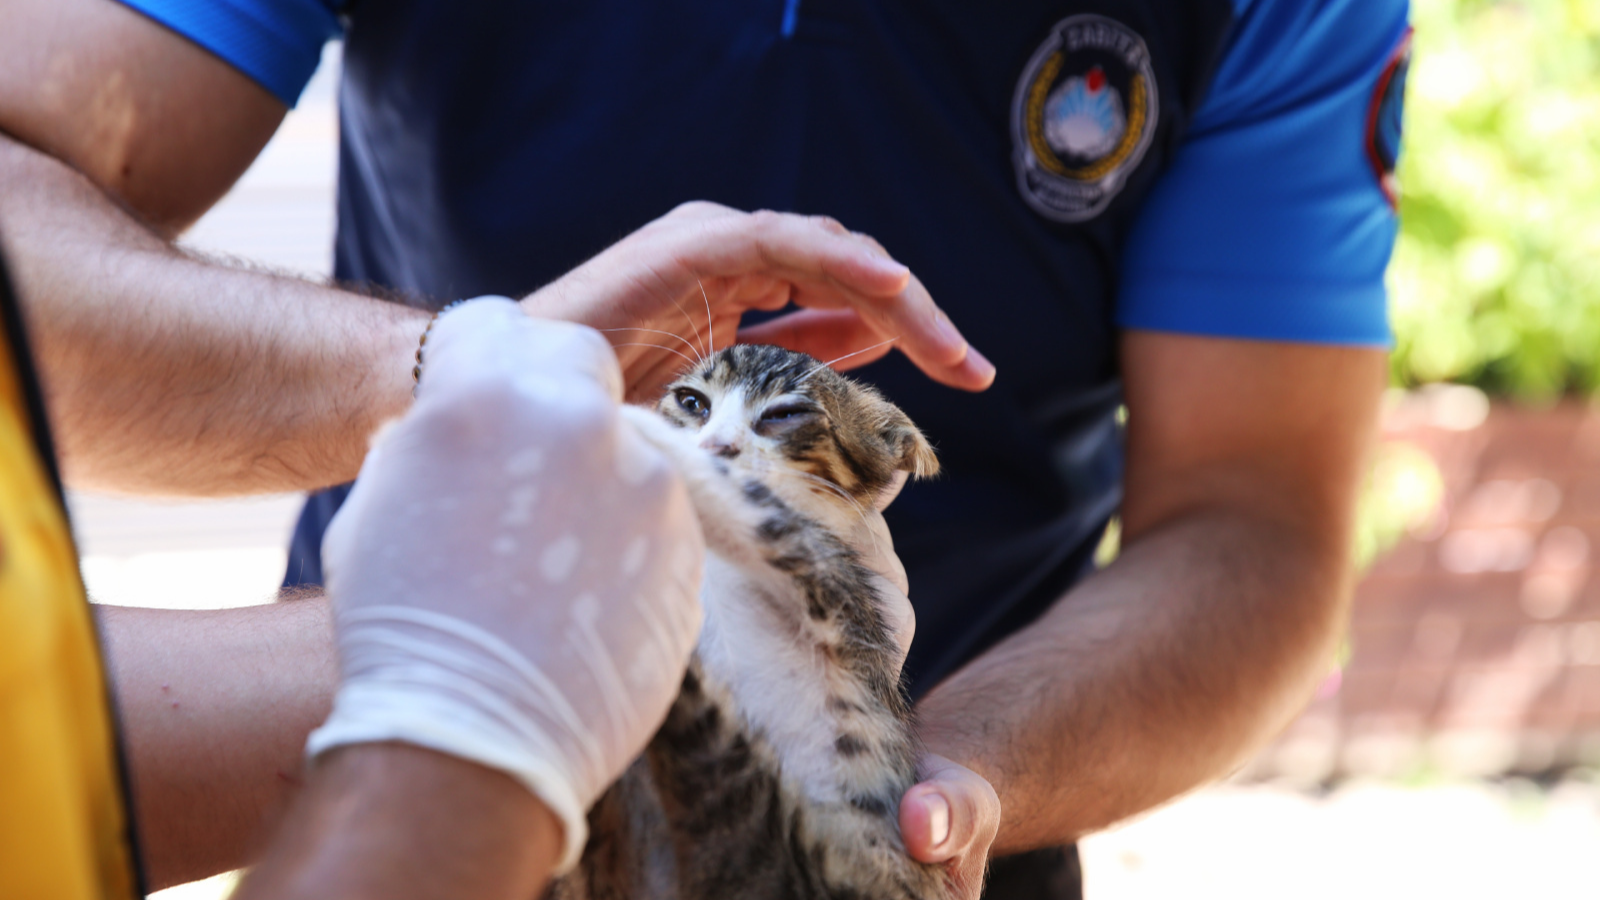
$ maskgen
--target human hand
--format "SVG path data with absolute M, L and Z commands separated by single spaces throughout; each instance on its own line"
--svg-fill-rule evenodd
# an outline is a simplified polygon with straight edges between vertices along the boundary
M 902 799 L 899 811 L 899 823 L 908 854 L 920 862 L 943 865 L 963 898 L 975 900 L 981 895 L 990 850 L 998 832 L 1001 810 L 998 794 L 986 779 L 971 770 L 937 754 L 927 753 L 922 759 L 920 769 L 923 780 L 909 789 Z
M 873 586 L 880 600 L 880 609 L 896 642 L 898 654 L 893 671 L 897 677 L 908 653 L 915 633 L 916 621 L 914 609 L 908 597 L 909 581 L 903 564 L 895 552 L 893 539 L 881 512 L 892 502 L 906 482 L 909 472 L 897 472 L 893 483 L 880 496 L 872 508 L 859 510 L 852 531 L 843 537 L 860 556 L 861 563 L 873 573 Z
M 744 213 L 709 202 L 680 205 L 521 302 L 530 315 L 582 323 L 603 331 L 616 348 L 630 401 L 651 400 L 686 364 L 736 340 L 775 344 L 804 352 L 847 369 L 874 361 L 896 346 L 935 381 L 966 390 L 983 390 L 993 381 L 994 367 L 968 344 L 907 268 L 896 262 L 871 238 L 854 234 L 832 219 L 771 212 Z M 792 301 L 805 309 L 739 332 L 739 319 L 746 310 L 779 310 Z
M 584 811 L 642 749 L 676 694 L 700 624 L 698 589 L 703 551 L 698 525 L 676 472 L 617 415 L 622 382 L 611 349 L 596 333 L 573 324 L 533 320 L 507 300 L 474 301 L 439 317 L 428 340 L 417 401 L 411 412 L 379 437 L 348 500 L 329 528 L 323 549 L 335 613 L 342 678 L 332 714 L 307 745 L 312 756 L 344 744 L 400 740 L 504 771 L 525 784 L 562 820 L 566 834 L 562 868 L 574 862 L 585 841 Z

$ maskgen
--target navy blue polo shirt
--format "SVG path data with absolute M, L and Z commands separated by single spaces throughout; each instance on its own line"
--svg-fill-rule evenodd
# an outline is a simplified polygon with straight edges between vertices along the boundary
M 526 294 L 683 200 L 828 214 L 877 238 L 911 268 L 1000 373 L 991 391 L 971 395 L 932 384 L 896 355 L 861 370 L 931 435 L 944 464 L 943 478 L 909 487 L 888 513 L 919 617 L 909 670 L 916 693 L 1037 615 L 1090 569 L 1092 550 L 1120 500 L 1118 331 L 1123 329 L 1367 346 L 1388 344 L 1383 276 L 1397 225 L 1385 188 L 1397 148 L 1406 0 L 1022 0 L 994 5 L 946 0 L 732 0 L 536 3 L 525 0 L 123 0 L 213 52 L 291 105 L 313 71 L 322 42 L 344 35 L 336 274 L 446 301 L 485 293 Z M 307 507 L 288 582 L 318 582 L 320 532 L 341 494 Z
M 344 35 L 336 275 L 434 298 L 528 293 L 684 200 L 827 214 L 877 238 L 911 268 L 1000 373 L 991 391 L 973 395 L 934 385 L 895 354 L 861 370 L 930 434 L 944 465 L 940 479 L 909 486 L 886 514 L 910 578 L 919 631 L 906 668 L 916 695 L 1040 613 L 1092 568 L 1092 551 L 1122 495 L 1117 336 L 1122 329 L 1378 347 L 1389 343 L 1383 277 L 1397 225 L 1391 204 L 1407 46 L 1406 0 L 755 0 L 533 2 L 509 0 L 122 0 L 197 42 L 291 105 L 312 73 L 323 41 Z M 1079 890 L 1075 853 L 1066 847 L 993 862 L 989 897 L 1074 897 Z M 320 582 L 320 535 L 343 490 L 313 497 L 296 533 L 287 584 Z

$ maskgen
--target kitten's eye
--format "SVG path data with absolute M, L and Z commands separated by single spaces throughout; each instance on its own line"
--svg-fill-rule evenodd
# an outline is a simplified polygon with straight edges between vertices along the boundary
M 704 395 L 691 389 L 681 388 L 675 392 L 676 400 L 680 408 L 694 416 L 703 419 L 709 416 L 710 410 L 710 402 Z
M 791 403 L 783 403 L 766 408 L 761 414 L 756 424 L 756 431 L 761 432 L 770 432 L 782 431 L 799 424 L 813 416 L 817 411 L 813 406 Z
M 782 421 L 807 415 L 812 412 L 811 408 L 793 404 L 783 404 L 767 408 L 760 416 L 760 421 Z

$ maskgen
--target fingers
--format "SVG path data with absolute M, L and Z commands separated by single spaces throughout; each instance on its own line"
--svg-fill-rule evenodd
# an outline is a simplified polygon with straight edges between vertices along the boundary
M 802 223 L 781 217 L 754 233 L 758 251 L 765 259 L 786 263 L 790 239 L 816 249 L 817 268 L 798 280 L 794 300 L 802 306 L 820 309 L 851 308 L 880 335 L 880 340 L 894 338 L 902 351 L 922 370 L 939 382 L 968 389 L 982 389 L 992 380 L 992 369 L 980 355 L 974 355 L 965 339 L 909 270 L 892 282 L 880 277 L 888 267 L 903 270 L 874 240 L 857 238 L 832 219 L 806 220 L 810 233 L 801 238 Z
M 892 667 L 893 678 L 899 676 L 915 635 L 916 623 L 915 612 L 902 586 L 904 582 L 903 569 L 900 569 L 898 584 L 894 578 L 895 573 L 885 574 L 874 572 L 870 577 L 873 587 L 880 599 L 880 605 L 884 620 L 895 642 L 895 654 Z
M 819 284 L 836 283 L 847 291 L 872 296 L 888 296 L 904 289 L 910 278 L 909 269 L 866 242 L 858 240 L 835 221 L 760 210 L 754 213 L 702 214 L 682 220 L 688 234 L 691 245 L 683 261 L 697 272 L 719 276 L 769 274 L 795 281 Z
M 850 232 L 835 219 L 764 211 L 746 214 L 707 202 L 683 205 L 613 246 L 570 275 L 527 298 L 529 312 L 585 322 L 601 329 L 639 324 L 681 332 L 683 309 L 703 304 L 714 306 L 713 316 L 735 318 L 747 308 L 776 309 L 790 301 L 817 311 L 853 311 L 854 318 L 796 320 L 785 341 L 822 359 L 833 359 L 888 339 L 935 381 L 964 390 L 983 390 L 992 383 L 995 368 L 968 343 L 916 278 L 869 236 Z M 849 326 L 848 339 L 827 339 L 820 325 Z M 698 298 L 701 284 L 715 299 Z M 864 353 L 856 366 L 876 357 Z
M 846 371 L 865 365 L 887 355 L 895 345 L 884 342 L 886 338 L 862 320 L 859 314 L 851 309 L 839 310 L 802 310 L 738 331 L 739 342 L 770 344 L 805 353 L 821 361 L 838 360 L 833 365 L 837 370 Z
M 645 227 L 652 227 L 659 223 L 670 222 L 703 220 L 741 214 L 738 210 L 711 201 L 698 200 L 681 203 L 666 215 Z
M 842 309 L 807 309 L 740 330 L 740 342 L 773 344 L 808 354 L 831 365 L 839 371 L 848 371 L 880 359 L 894 348 L 900 348 L 926 373 L 942 383 L 965 390 L 983 390 L 993 383 L 995 372 L 993 365 L 974 349 L 968 348 L 956 365 L 939 367 L 929 362 L 915 343 L 916 335 L 883 331 L 893 321 L 871 320 L 858 308 Z
M 866 333 L 857 333 L 848 340 L 827 340 L 826 331 L 770 331 L 773 336 L 789 335 L 785 346 L 828 360 L 888 339 L 933 380 L 966 391 L 981 391 L 994 383 L 995 367 L 970 345 L 916 277 L 908 277 L 900 289 L 880 296 L 824 266 L 823 277 L 797 277 L 793 299 L 799 305 L 820 311 L 853 311 L 857 318 L 799 320 L 789 325 L 865 325 L 873 340 L 866 340 Z M 869 235 L 850 233 L 833 219 L 818 217 L 807 220 L 813 228 L 868 252 L 877 259 L 891 259 L 881 245 Z M 865 357 L 852 365 L 865 365 L 883 354 Z
M 927 772 L 925 779 L 907 792 L 901 803 L 902 832 L 909 854 L 923 862 L 936 863 L 951 861 L 975 849 L 986 853 L 998 829 L 1000 808 L 998 797 L 988 782 L 971 770 L 930 754 L 926 759 L 939 761 L 940 767 Z
M 923 863 L 944 864 L 964 896 L 976 898 L 981 890 L 989 852 L 998 830 L 1001 810 L 999 799 L 992 786 L 978 774 L 945 758 L 929 753 L 923 760 L 924 780 L 910 789 L 903 798 L 900 808 L 900 826 L 908 854 Z
M 891 296 L 877 297 L 845 296 L 851 306 L 872 329 L 886 338 L 896 338 L 896 345 L 918 368 L 938 382 L 961 389 L 975 391 L 986 389 L 992 384 L 995 374 L 994 366 L 970 345 L 941 309 L 937 306 L 919 280 L 912 276 L 903 290 Z M 801 306 L 825 306 L 813 300 L 817 292 L 803 285 L 795 299 Z
M 891 294 L 876 294 L 865 282 L 857 283 L 847 265 L 837 272 L 827 266 L 827 256 L 823 256 L 822 274 L 829 276 L 825 282 L 801 282 L 794 298 L 799 305 L 815 309 L 853 308 L 879 335 L 879 340 L 894 338 L 898 347 L 923 371 L 941 383 L 967 390 L 984 390 L 993 383 L 994 366 L 972 348 L 933 300 L 919 280 L 909 274 L 902 285 Z M 849 242 L 855 252 L 864 251 L 881 264 L 895 263 L 886 249 L 871 235 L 850 232 L 838 221 L 826 216 L 811 216 L 805 222 L 832 237 Z M 839 354 L 818 357 L 828 360 Z M 789 223 L 780 216 L 780 225 Z

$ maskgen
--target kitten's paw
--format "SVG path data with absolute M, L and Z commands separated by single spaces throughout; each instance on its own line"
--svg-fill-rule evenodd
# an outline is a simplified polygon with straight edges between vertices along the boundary
M 764 561 L 754 537 L 762 521 L 760 513 L 750 503 L 724 463 L 698 447 L 692 434 L 671 424 L 654 411 L 643 407 L 624 405 L 620 408 L 623 420 L 638 435 L 661 452 L 680 473 L 700 522 L 706 546 L 730 561 L 748 567 L 762 566 Z
M 622 419 L 636 431 L 639 435 L 671 458 L 676 459 L 689 447 L 689 442 L 685 439 L 683 430 L 667 422 L 656 412 L 649 408 L 625 403 L 619 410 Z

